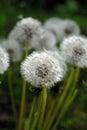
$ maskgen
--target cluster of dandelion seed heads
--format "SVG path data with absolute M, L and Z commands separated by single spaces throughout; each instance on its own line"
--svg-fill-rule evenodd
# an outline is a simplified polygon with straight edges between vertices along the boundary
M 63 57 L 64 57 L 67 62 L 72 64 L 73 65 L 83 68 L 83 67 L 87 67 L 87 41 L 84 37 L 78 36 L 71 36 L 71 37 L 64 39 L 64 40 L 61 44 L 60 48 L 62 52 Z
M 9 66 L 9 56 L 7 52 L 1 47 L 0 48 L 0 74 L 2 74 L 6 71 Z
M 40 87 L 44 86 L 51 87 L 57 82 L 62 80 L 64 76 L 64 73 L 63 72 L 65 71 L 63 67 L 61 65 L 60 61 L 59 61 L 54 57 L 53 56 L 48 54 L 45 52 L 35 52 L 33 53 L 25 59 L 26 60 L 22 63 L 21 68 L 21 72 L 24 78 L 34 86 L 36 87 Z
M 9 40 L 3 41 L 1 45 L 9 54 L 10 58 L 13 62 L 19 61 L 22 55 L 22 51 L 21 47 L 16 40 L 10 39 Z

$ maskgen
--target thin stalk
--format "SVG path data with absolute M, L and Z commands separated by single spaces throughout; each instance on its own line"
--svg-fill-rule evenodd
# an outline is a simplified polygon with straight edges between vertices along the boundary
M 34 117 L 34 121 L 30 130 L 36 130 L 35 126 L 36 128 L 36 126 L 39 113 L 40 112 L 35 112 Z M 28 128 L 28 130 L 29 130 L 29 129 Z
M 42 125 L 45 111 L 47 98 L 47 87 L 43 87 L 42 94 L 42 104 L 40 117 L 39 119 L 38 130 L 41 130 L 42 129 Z
M 76 83 L 78 79 L 80 71 L 80 68 L 76 68 L 76 70 L 74 69 L 73 73 L 71 77 L 71 79 L 70 77 L 71 81 L 70 85 L 69 82 L 70 80 L 68 82 L 66 86 L 64 87 L 67 88 L 67 86 L 68 86 L 70 90 L 69 93 L 69 94 L 66 100 L 67 100 L 66 105 L 67 107 L 68 103 L 68 99 L 69 100 L 71 96 L 74 91 Z M 62 105 L 62 104 L 64 100 L 64 96 L 65 98 L 67 91 L 66 93 L 66 89 L 64 91 L 64 95 L 63 93 L 62 98 L 60 98 L 58 105 L 59 107 L 57 109 L 57 114 L 58 112 L 58 111 Z M 52 123 L 50 126 L 51 128 Z M 72 82 L 73 80 L 73 84 Z M 71 88 L 70 89 L 70 87 L 71 87 Z M 55 115 L 55 117 L 56 117 L 56 116 Z M 53 119 L 53 121 L 54 121 L 54 120 Z
M 67 97 L 70 97 L 73 93 L 75 89 L 77 81 L 78 81 L 79 76 L 80 72 L 80 68 L 76 68 L 74 78 L 73 76 L 73 81 L 70 92 L 69 91 L 69 96 Z
M 54 101 L 50 104 L 50 108 L 45 119 L 44 124 L 44 128 L 46 127 L 49 121 L 51 116 L 52 116 L 52 112 L 53 112 L 56 101 L 57 100 L 52 100 Z M 44 130 L 45 129 L 43 129 L 43 130 Z
M 36 95 L 33 100 L 32 106 L 30 112 L 27 122 L 26 122 L 24 130 L 30 130 L 31 122 L 32 117 L 34 110 L 36 99 Z
M 71 88 L 67 97 L 67 98 L 66 107 L 69 99 L 70 99 L 74 92 L 76 88 L 76 84 L 78 80 L 80 71 L 80 68 L 76 68 L 74 77 L 73 78 L 73 82 L 71 86 Z
M 50 116 L 50 121 L 48 120 L 49 121 L 45 123 L 49 124 L 43 128 L 46 130 L 49 130 L 56 116 L 56 115 L 58 112 L 64 100 L 68 90 L 72 82 L 72 80 L 74 73 L 74 69 L 72 67 L 71 73 L 65 86 L 65 88 L 62 94 L 58 103 L 57 103 L 52 116 Z
M 38 102 L 37 100 L 38 104 L 37 109 L 34 115 L 34 118 L 33 123 L 31 129 L 32 130 L 36 130 L 36 126 L 38 122 L 39 118 L 41 114 L 40 112 L 42 103 L 42 100 L 41 93 L 38 98 Z
M 21 130 L 23 126 L 22 127 L 23 123 L 24 111 L 25 104 L 26 92 L 26 82 L 23 78 L 23 86 L 22 95 L 21 104 L 20 111 L 19 122 L 17 130 Z
M 69 107 L 72 103 L 77 95 L 78 91 L 77 89 L 76 89 L 73 94 L 71 98 L 69 99 L 68 104 L 66 99 L 64 107 L 62 107 L 62 109 L 58 117 L 58 118 L 53 127 L 52 130 L 56 130 L 57 126 L 58 126 L 61 119 L 67 111 Z M 67 106 L 66 104 L 67 102 Z
M 19 121 L 18 125 L 17 130 L 21 130 L 22 128 L 23 123 L 24 111 L 25 104 L 26 96 L 26 82 L 23 78 L 23 85 L 22 92 L 21 103 L 20 110 Z M 25 58 L 28 54 L 28 45 L 26 44 Z
M 65 103 L 67 107 L 68 102 L 72 95 L 73 95 L 74 91 L 77 91 L 75 90 L 76 88 L 76 83 L 77 83 L 80 71 L 80 68 L 76 68 L 74 77 L 73 78 L 73 82 L 70 90 L 66 100 L 66 103 Z
M 10 68 L 8 70 L 8 85 L 11 99 L 12 108 L 14 117 L 15 125 L 17 124 L 17 113 L 16 109 L 14 96 L 12 84 L 12 74 Z

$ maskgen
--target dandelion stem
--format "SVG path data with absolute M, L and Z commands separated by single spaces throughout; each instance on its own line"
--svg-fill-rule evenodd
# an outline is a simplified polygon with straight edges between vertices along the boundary
M 38 127 L 38 130 L 41 130 L 42 129 L 42 125 L 45 111 L 46 104 L 47 96 L 47 87 L 43 87 L 42 94 L 42 102 L 41 113 L 40 111 L 41 114 L 40 115 Z
M 32 106 L 30 112 L 29 117 L 26 123 L 24 130 L 30 130 L 30 126 L 32 117 L 34 110 L 36 99 L 36 95 L 33 100 Z
M 56 115 L 58 112 L 64 100 L 68 90 L 72 82 L 72 80 L 74 73 L 74 69 L 72 67 L 71 73 L 65 86 L 65 88 L 60 98 L 60 99 L 55 108 L 53 114 L 50 118 L 50 121 L 49 121 L 47 126 L 43 128 L 46 130 L 49 130 L 56 116 Z
M 52 130 L 56 130 L 56 128 L 59 123 L 61 119 L 67 111 L 69 107 L 74 100 L 78 92 L 78 90 L 76 89 L 73 94 L 71 98 L 68 98 L 68 104 L 66 99 L 65 104 L 64 106 L 63 106 L 61 111 L 56 122 L 55 123 L 52 129 Z M 67 102 L 67 106 L 66 104 Z
M 58 112 L 59 110 L 60 109 L 64 101 L 64 99 L 65 99 L 65 102 L 67 100 L 67 102 L 66 102 L 66 106 L 68 105 L 68 99 L 70 99 L 71 98 L 71 96 L 73 93 L 75 88 L 75 86 L 78 79 L 79 73 L 80 72 L 80 69 L 78 68 L 76 70 L 75 69 L 72 70 L 71 74 L 65 87 L 63 94 L 61 95 L 59 102 L 58 102 L 58 105 L 56 107 L 54 112 L 54 115 L 53 115 L 54 116 L 54 119 L 53 119 L 53 117 L 52 117 L 52 120 L 50 119 L 51 122 L 52 122 L 52 123 L 50 123 L 50 125 L 48 123 L 47 130 L 49 130 L 56 116 L 56 115 Z M 69 95 L 67 96 L 67 99 L 64 98 L 66 97 L 66 94 L 67 94 L 68 90 L 70 89 L 70 91 L 69 91 Z M 73 82 L 72 81 L 73 81 Z M 71 88 L 71 89 L 70 89 Z M 54 115 L 55 115 L 55 116 Z M 58 117 L 59 118 L 59 117 Z
M 23 78 L 23 85 L 22 92 L 21 103 L 20 110 L 19 121 L 17 130 L 21 130 L 23 123 L 24 110 L 26 97 L 26 82 Z M 28 45 L 26 44 L 25 58 L 28 54 Z
M 78 81 L 79 76 L 80 72 L 80 68 L 76 68 L 74 78 L 73 76 L 73 81 L 70 92 L 69 91 L 69 96 L 67 97 L 70 97 L 73 93 L 75 89 L 77 81 Z
M 41 93 L 38 98 L 38 104 L 37 109 L 34 115 L 34 120 L 32 125 L 31 130 L 35 130 L 36 128 L 36 126 L 38 122 L 39 116 L 40 118 L 41 113 L 40 112 L 42 103 L 41 105 L 42 101 Z
M 23 122 L 24 111 L 25 103 L 25 99 L 26 95 L 25 97 L 26 93 L 26 82 L 27 81 L 23 80 L 23 84 L 22 97 L 21 101 L 20 114 L 18 127 L 18 130 L 21 130 Z
M 15 124 L 17 124 L 17 113 L 16 109 L 14 96 L 12 84 L 12 78 L 11 80 L 12 75 L 11 68 L 9 68 L 8 71 L 8 85 L 11 99 L 12 109 L 13 111 Z
M 36 126 L 39 113 L 40 112 L 35 112 L 34 115 L 34 121 L 30 130 L 35 130 L 35 128 Z M 29 129 L 28 128 L 28 130 L 29 130 Z
M 45 127 L 46 129 L 46 125 L 47 126 L 51 116 L 52 116 L 52 113 L 55 105 L 56 99 L 55 101 L 53 100 L 54 101 L 50 104 L 50 108 L 44 122 L 44 124 L 43 130 L 44 130 Z

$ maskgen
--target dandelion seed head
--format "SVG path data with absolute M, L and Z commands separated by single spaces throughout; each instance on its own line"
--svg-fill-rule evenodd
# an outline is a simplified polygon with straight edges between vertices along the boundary
M 20 59 L 22 55 L 22 50 L 20 46 L 16 40 L 14 40 L 8 39 L 10 40 L 6 40 L 2 42 L 1 46 L 8 52 L 10 57 L 13 62 L 15 62 L 19 60 L 20 60 Z
M 77 35 L 77 37 L 80 33 L 80 29 L 77 23 L 71 20 L 66 20 L 68 19 L 64 20 L 60 23 L 60 24 L 57 29 L 57 37 L 59 42 L 60 42 L 65 38 L 75 35 Z
M 10 39 L 16 39 L 21 45 L 25 45 L 27 42 L 28 44 L 33 35 L 39 35 L 40 32 L 41 34 L 41 28 L 40 30 L 41 23 L 37 20 L 33 18 L 29 17 L 30 18 L 24 18 L 18 22 L 17 23 L 16 25 L 10 33 L 8 37 Z
M 0 48 L 0 74 L 2 74 L 6 71 L 9 66 L 9 56 L 7 52 L 1 47 Z
M 49 70 L 45 64 L 41 64 L 43 65 L 37 67 L 36 70 L 36 74 L 38 77 L 45 78 L 46 75 L 48 74 Z
M 53 34 L 50 32 L 46 30 L 44 30 L 44 32 L 39 35 L 41 36 L 34 36 L 31 41 L 30 43 L 30 47 L 31 49 L 35 49 L 36 51 L 40 51 L 44 49 L 49 50 L 53 50 L 53 49 L 56 45 L 56 40 Z
M 69 20 L 70 19 L 62 20 L 61 19 L 57 21 L 56 19 L 54 23 L 54 20 L 53 22 L 49 22 L 48 20 L 47 24 L 46 22 L 44 26 L 49 30 L 53 32 L 58 42 L 59 41 L 60 42 L 65 38 L 69 36 L 75 35 L 79 35 L 80 33 L 80 29 L 78 25 L 75 21 Z
M 58 36 L 59 27 L 62 21 L 62 19 L 54 17 L 52 18 L 47 19 L 43 26 L 43 27 L 47 29 L 54 34 L 55 37 L 58 42 L 58 39 L 59 41 Z
M 61 44 L 60 49 L 62 52 L 63 56 L 67 62 L 73 64 L 75 66 L 82 67 L 80 68 L 87 67 L 87 41 L 84 37 L 78 36 L 71 36 L 71 37 L 64 39 L 64 40 Z
M 65 35 L 64 33 L 65 37 L 73 35 L 79 35 L 80 33 L 80 29 L 77 23 L 71 20 L 64 20 L 62 27 L 64 28 L 64 31 Z
M 35 52 L 31 54 L 31 55 L 26 58 L 24 62 L 22 62 L 21 69 L 22 76 L 29 82 L 34 86 L 38 88 L 39 87 L 41 87 L 46 86 L 50 88 L 50 87 L 54 86 L 55 83 L 62 80 L 64 76 L 64 73 L 63 72 L 65 71 L 63 67 L 61 65 L 60 60 L 59 62 L 56 58 L 44 51 L 45 52 Z
M 59 61 L 63 69 L 64 69 L 63 74 L 65 75 L 67 71 L 67 68 L 64 57 L 62 56 L 60 51 L 57 49 L 53 51 L 49 51 L 45 50 L 45 52 L 49 55 L 51 55 Z

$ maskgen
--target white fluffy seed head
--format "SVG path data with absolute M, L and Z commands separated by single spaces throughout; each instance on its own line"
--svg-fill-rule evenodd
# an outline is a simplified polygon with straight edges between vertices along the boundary
M 64 39 L 65 40 L 61 43 L 60 48 L 60 49 L 65 60 L 69 63 L 75 66 L 82 67 L 80 68 L 87 67 L 87 39 L 83 37 L 77 36 L 71 36 L 71 37 Z
M 10 39 L 7 40 L 2 42 L 1 46 L 8 52 L 10 57 L 13 62 L 19 61 L 22 55 L 22 51 L 21 47 L 16 40 Z
M 56 40 L 54 35 L 50 32 L 46 30 L 43 30 L 45 31 L 38 36 L 34 36 L 30 42 L 30 48 L 36 50 L 36 51 L 40 51 L 44 49 L 49 50 L 53 50 L 53 49 L 56 45 Z
M 62 19 L 54 17 L 52 18 L 46 19 L 48 20 L 44 23 L 43 27 L 47 29 L 53 33 L 57 41 L 59 41 L 58 36 L 58 34 L 57 34 L 59 31 L 59 29 L 58 29 L 61 23 L 62 23 Z
M 53 19 L 51 22 L 49 20 L 48 22 L 44 24 L 45 28 L 46 28 L 54 33 L 55 36 L 58 42 L 59 41 L 60 42 L 66 37 L 74 35 L 79 35 L 80 33 L 80 29 L 76 22 L 68 19 L 64 20 L 58 19 L 60 20 L 55 20 L 55 23 Z
M 35 52 L 33 53 L 25 59 L 26 60 L 22 63 L 21 68 L 21 72 L 23 77 L 34 86 L 37 87 L 41 87 L 46 86 L 50 88 L 51 87 L 57 82 L 62 80 L 64 76 L 64 71 L 65 71 L 63 67 L 61 66 L 61 62 L 57 60 L 54 56 L 51 55 L 46 52 Z
M 7 52 L 1 47 L 0 48 L 0 74 L 2 74 L 6 71 L 9 66 L 9 56 Z
M 18 21 L 16 25 L 10 33 L 8 37 L 10 39 L 16 39 L 20 44 L 24 46 L 24 44 L 28 43 L 29 41 L 32 37 L 32 35 L 38 35 L 39 34 L 41 30 L 40 29 L 41 23 L 37 20 L 33 18 L 29 17 L 30 18 L 25 18 L 19 21 L 19 23 Z
M 56 50 L 52 51 L 46 51 L 45 49 L 45 52 L 49 55 L 50 55 L 55 58 L 59 61 L 63 69 L 64 69 L 63 74 L 65 75 L 67 71 L 67 68 L 64 57 L 62 56 L 60 51 L 56 48 Z
M 52 17 L 48 19 L 47 19 L 44 24 L 44 26 L 48 27 L 48 26 L 53 24 L 53 23 L 57 24 L 62 21 L 62 19 L 57 17 Z
M 60 41 L 61 41 L 66 37 L 74 35 L 79 35 L 80 33 L 80 29 L 76 22 L 71 20 L 66 19 L 66 20 L 63 21 L 61 25 L 60 36 L 61 37 Z

